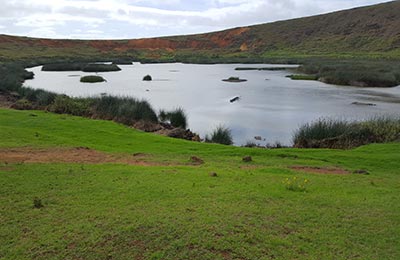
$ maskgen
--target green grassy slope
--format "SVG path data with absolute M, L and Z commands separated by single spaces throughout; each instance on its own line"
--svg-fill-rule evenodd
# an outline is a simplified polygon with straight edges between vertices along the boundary
M 375 58 L 400 58 L 400 36 L 399 32 L 400 24 L 400 1 L 393 1 L 381 4 L 315 16 L 233 29 L 203 34 L 135 40 L 95 40 L 91 41 L 73 40 L 54 40 L 0 35 L 0 60 L 7 61 L 35 58 L 35 60 L 53 58 L 99 58 L 127 56 L 137 59 L 144 60 L 182 61 L 203 62 L 207 59 L 218 62 L 241 58 L 246 61 L 261 61 L 267 58 L 288 58 L 323 57 L 347 58 L 352 57 Z M 201 61 L 194 57 L 202 57 Z
M 272 150 L 250 149 L 188 142 L 139 132 L 108 121 L 98 121 L 37 111 L 17 111 L 0 109 L 0 151 L 18 147 L 40 148 L 85 146 L 99 151 L 122 154 L 145 153 L 148 161 L 166 163 L 170 166 L 140 166 L 116 164 L 6 163 L 0 158 L 0 259 L 306 259 L 400 259 L 398 243 L 400 236 L 400 205 L 398 201 L 400 186 L 400 144 L 371 145 L 349 151 L 333 150 L 300 150 L 294 149 Z M 347 170 L 367 169 L 371 175 L 328 175 L 294 171 L 288 167 L 294 165 L 340 167 Z M 286 189 L 282 182 L 293 177 L 310 180 L 306 192 L 294 192 Z M 199 166 L 187 165 L 188 159 L 193 155 L 201 157 L 206 163 Z M 45 207 L 34 210 L 32 201 L 36 197 L 41 199 Z M 254 162 L 247 164 L 240 159 L 247 155 L 253 156 Z M 217 172 L 218 178 L 209 177 L 209 172 Z

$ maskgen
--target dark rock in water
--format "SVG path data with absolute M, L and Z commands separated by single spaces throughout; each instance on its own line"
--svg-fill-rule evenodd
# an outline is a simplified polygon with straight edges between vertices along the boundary
M 208 176 L 214 177 L 218 177 L 217 173 L 213 172 L 208 174 L 210 175 Z
M 252 162 L 252 157 L 250 156 L 246 156 L 245 158 L 244 156 L 242 160 L 245 162 Z
M 352 105 L 367 106 L 376 106 L 376 104 L 372 103 L 357 102 L 353 102 Z
M 260 141 L 262 140 L 262 137 L 260 136 L 255 136 L 254 139 Z
M 232 103 L 237 101 L 241 98 L 237 96 L 237 97 L 232 98 L 230 101 L 230 103 Z
M 146 75 L 145 77 L 144 75 L 143 81 L 152 81 L 152 77 L 150 75 Z

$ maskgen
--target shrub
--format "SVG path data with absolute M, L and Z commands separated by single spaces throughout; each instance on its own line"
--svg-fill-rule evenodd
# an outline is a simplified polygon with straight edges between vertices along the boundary
M 103 77 L 94 75 L 89 75 L 91 76 L 85 76 L 81 77 L 80 82 L 85 83 L 95 83 L 104 82 L 106 81 Z
M 213 143 L 217 143 L 227 145 L 231 145 L 233 144 L 233 140 L 232 136 L 231 131 L 230 129 L 223 126 L 218 126 L 211 134 L 211 136 L 206 135 L 205 140 L 206 142 Z
M 11 108 L 19 110 L 31 110 L 35 108 L 35 106 L 28 100 L 24 98 L 18 100 L 13 104 L 12 104 Z
M 18 90 L 20 97 L 25 98 L 30 101 L 35 103 L 38 105 L 42 106 L 46 106 L 50 104 L 54 101 L 56 94 L 42 89 L 35 89 L 23 87 L 22 87 Z
M 14 63 L 11 63 L 7 64 L 0 64 L 0 92 L 14 92 L 14 91 L 18 92 L 22 85 L 22 82 L 27 78 L 31 77 L 33 75 L 32 74 L 25 70 L 23 66 L 20 64 Z
M 23 79 L 25 80 L 29 80 L 34 79 L 34 73 L 29 71 L 24 70 L 23 74 L 22 75 Z
M 150 75 L 146 75 L 145 77 L 144 75 L 143 81 L 152 81 L 152 77 Z
M 89 115 L 90 107 L 90 99 L 86 99 L 72 98 L 69 97 L 64 95 L 58 95 L 55 99 L 53 103 L 48 107 L 48 111 L 60 114 L 69 114 L 77 116 L 84 116 Z

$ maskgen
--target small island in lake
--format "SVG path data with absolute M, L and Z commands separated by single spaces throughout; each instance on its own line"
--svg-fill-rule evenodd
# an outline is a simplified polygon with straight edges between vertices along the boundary
M 240 82 L 245 82 L 248 80 L 244 79 L 240 79 L 239 77 L 231 77 L 227 79 L 223 79 L 222 81 L 227 82 L 239 83 Z
M 104 77 L 93 75 L 88 75 L 90 76 L 85 76 L 81 77 L 80 82 L 85 83 L 98 83 L 107 81 L 103 78 Z

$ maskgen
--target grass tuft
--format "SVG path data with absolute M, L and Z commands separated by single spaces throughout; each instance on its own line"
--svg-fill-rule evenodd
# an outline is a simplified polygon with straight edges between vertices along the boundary
M 205 142 L 212 143 L 217 143 L 227 145 L 231 145 L 233 144 L 233 140 L 232 136 L 231 131 L 230 129 L 224 126 L 219 126 L 215 129 L 214 129 L 210 136 L 206 135 L 205 140 Z
M 298 148 L 333 148 L 346 149 L 372 143 L 384 143 L 398 141 L 400 140 L 400 118 L 382 117 L 377 117 L 362 121 L 356 121 L 352 122 L 344 120 L 340 120 L 321 118 L 313 122 L 302 125 L 295 133 L 293 139 L 294 146 Z

